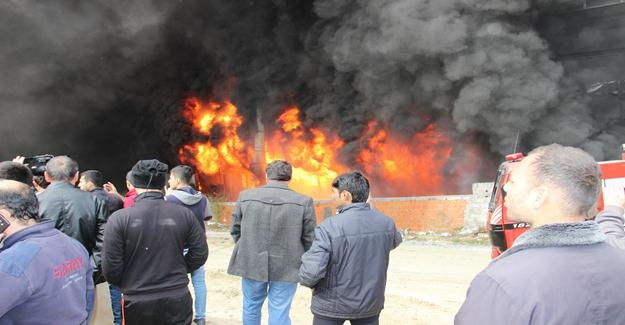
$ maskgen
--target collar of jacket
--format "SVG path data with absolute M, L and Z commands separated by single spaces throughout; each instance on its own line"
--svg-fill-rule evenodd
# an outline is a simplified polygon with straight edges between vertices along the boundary
M 134 188 L 130 190 L 125 194 L 125 197 L 136 196 L 137 194 L 137 192 L 135 188 Z
M 606 237 L 601 230 L 595 221 L 587 221 L 578 223 L 569 223 L 549 224 L 534 228 L 527 231 L 516 239 L 512 247 L 506 251 L 500 256 L 505 256 L 510 255 L 522 250 L 533 248 L 558 247 L 585 245 L 590 245 L 605 242 Z
M 161 192 L 153 191 L 149 191 L 137 195 L 135 198 L 135 203 L 136 203 L 143 200 L 164 200 L 164 194 Z
M 51 189 L 60 188 L 65 187 L 76 188 L 75 186 L 66 181 L 56 181 L 51 183 L 50 183 L 46 190 Z
M 368 203 L 362 202 L 360 203 L 353 203 L 340 206 L 337 209 L 338 213 L 342 213 L 347 211 L 348 210 L 352 209 L 365 210 L 370 210 L 370 206 Z
M 5 238 L 0 246 L 0 251 L 7 249 L 16 243 L 22 240 L 26 237 L 33 235 L 42 234 L 54 229 L 54 223 L 52 220 L 44 219 L 38 223 L 21 230 Z
M 267 184 L 263 187 L 277 188 L 291 190 L 288 186 L 288 182 L 284 182 L 280 181 L 269 180 Z

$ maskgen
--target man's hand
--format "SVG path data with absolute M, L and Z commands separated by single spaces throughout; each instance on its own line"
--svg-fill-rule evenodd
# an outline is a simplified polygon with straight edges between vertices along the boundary
M 609 206 L 607 205 L 622 207 L 620 208 L 625 208 L 625 189 L 621 187 L 609 187 L 603 189 L 604 206 Z
M 110 194 L 112 194 L 116 196 L 123 201 L 125 200 L 125 197 L 120 194 L 117 190 L 115 186 L 110 182 L 106 182 L 108 183 L 103 184 L 103 187 L 106 192 Z
M 16 162 L 22 164 L 24 164 L 25 157 L 21 156 L 17 155 L 19 156 L 17 156 L 11 161 Z
M 110 182 L 108 182 L 104 184 L 103 185 L 104 190 L 108 192 L 108 193 L 115 194 L 119 195 L 119 194 L 115 186 Z

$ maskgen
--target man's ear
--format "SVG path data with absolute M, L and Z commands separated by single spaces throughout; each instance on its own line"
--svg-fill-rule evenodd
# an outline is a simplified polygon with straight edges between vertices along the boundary
M 537 210 L 541 208 L 544 204 L 549 196 L 549 191 L 546 187 L 542 186 L 540 186 L 531 190 L 529 195 L 529 199 L 530 207 L 535 210 Z
M 53 181 L 47 172 L 48 171 L 44 171 L 44 180 L 45 178 L 46 182 L 51 183 Z
M 80 172 L 77 171 L 72 178 L 71 180 L 70 178 L 70 182 L 72 185 L 76 185 L 80 177 Z
M 348 191 L 345 190 L 341 192 L 340 195 L 341 200 L 345 202 L 346 203 L 352 203 L 352 194 Z

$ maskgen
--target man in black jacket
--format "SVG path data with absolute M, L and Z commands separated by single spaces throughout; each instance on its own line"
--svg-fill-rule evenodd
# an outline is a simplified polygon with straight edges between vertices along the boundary
M 379 315 L 384 305 L 384 296 L 389 258 L 389 252 L 400 244 L 402 239 L 392 219 L 372 209 L 366 202 L 369 196 L 369 181 L 359 172 L 352 172 L 338 176 L 332 183 L 333 197 L 340 204 L 337 215 L 326 219 L 315 229 L 315 238 L 311 248 L 302 257 L 300 272 L 301 284 L 313 288 L 311 308 L 314 315 L 313 325 L 326 325 L 343 324 L 346 320 L 355 325 L 371 325 L 379 323 Z
M 109 212 L 104 201 L 75 187 L 79 174 L 79 168 L 77 162 L 66 156 L 58 156 L 53 158 L 46 164 L 45 179 L 51 183 L 38 197 L 40 208 L 41 219 L 49 219 L 54 221 L 56 229 L 77 240 L 85 247 L 94 260 L 95 265 L 93 274 L 96 284 L 104 281 L 100 279 L 101 251 L 103 240 L 104 228 Z
M 130 179 L 138 194 L 132 207 L 116 211 L 110 216 L 105 232 L 104 251 L 102 264 L 104 275 L 108 282 L 119 287 L 123 294 L 123 314 L 124 324 L 155 324 L 190 324 L 192 320 L 192 299 L 188 289 L 188 274 L 204 264 L 209 254 L 205 234 L 195 216 L 189 209 L 164 200 L 163 188 L 165 184 L 168 166 L 156 160 L 141 160 L 132 168 Z M 184 248 L 188 248 L 188 253 L 183 255 Z
M 78 184 L 78 186 L 81 190 L 89 192 L 105 201 L 108 211 L 112 213 L 122 208 L 123 206 L 123 202 L 121 198 L 114 194 L 105 191 L 103 187 L 105 180 L 101 172 L 97 170 L 86 170 L 88 171 L 81 172 Z
M 116 195 L 108 192 L 103 189 L 104 182 L 104 178 L 101 172 L 97 170 L 86 170 L 88 171 L 81 172 L 78 186 L 81 190 L 92 193 L 95 196 L 105 201 L 108 211 L 112 213 L 122 208 L 124 202 Z M 117 287 L 109 284 L 109 289 L 111 304 L 113 315 L 113 323 L 116 325 L 121 325 L 121 293 Z

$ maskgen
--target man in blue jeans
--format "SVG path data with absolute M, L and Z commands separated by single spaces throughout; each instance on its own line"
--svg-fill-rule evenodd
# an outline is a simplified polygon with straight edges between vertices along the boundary
M 212 219 L 212 214 L 208 200 L 202 193 L 195 190 L 192 186 L 194 183 L 194 171 L 190 166 L 184 165 L 180 165 L 173 168 L 170 172 L 170 176 L 168 181 L 169 187 L 166 200 L 189 208 L 196 216 L 202 227 L 205 231 L 204 221 Z M 198 325 L 204 325 L 206 313 L 206 294 L 205 273 L 204 266 L 202 266 L 191 273 L 191 279 L 194 290 L 195 302 L 194 300 L 195 313 L 194 322 Z
M 241 191 L 233 213 L 231 235 L 236 243 L 229 265 L 228 274 L 242 276 L 243 306 L 243 325 L 260 325 L 261 308 L 265 298 L 269 296 L 269 325 L 291 325 L 289 314 L 291 303 L 299 281 L 298 271 L 302 254 L 310 248 L 313 239 L 316 222 L 312 198 L 296 193 L 287 186 L 293 172 L 289 162 L 277 160 L 270 163 L 266 168 L 267 184 L 258 188 Z

